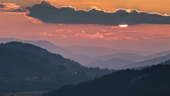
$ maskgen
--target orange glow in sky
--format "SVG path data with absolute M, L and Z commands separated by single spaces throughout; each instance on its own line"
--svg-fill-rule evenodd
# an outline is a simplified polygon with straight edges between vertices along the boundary
M 164 13 L 170 14 L 170 8 L 169 3 L 170 5 L 170 0 L 47 0 L 57 7 L 69 6 L 78 9 L 88 10 L 93 8 L 100 9 L 106 11 L 115 11 L 115 10 L 120 8 L 133 9 L 137 9 L 137 10 L 153 12 Z M 0 0 L 1 1 L 15 3 L 22 6 L 27 6 L 36 4 L 41 2 L 43 0 Z
M 0 12 L 0 27 L 1 31 L 0 33 L 0 37 L 9 37 L 21 39 L 42 40 L 47 40 L 52 42 L 58 45 L 80 45 L 99 46 L 112 48 L 123 49 L 121 48 L 136 50 L 161 50 L 170 49 L 170 44 L 167 44 L 167 42 L 170 42 L 170 24 L 145 24 L 133 25 L 129 26 L 125 24 L 117 26 L 105 25 L 80 24 L 56 24 L 42 23 L 39 21 L 33 18 L 28 18 L 24 13 L 6 12 Z

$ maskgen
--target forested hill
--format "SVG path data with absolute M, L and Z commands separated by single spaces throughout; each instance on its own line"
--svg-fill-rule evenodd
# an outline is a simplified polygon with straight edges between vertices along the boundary
M 96 78 L 104 75 L 110 73 L 110 71 L 106 70 L 101 70 L 97 68 L 87 68 L 72 60 L 64 58 L 60 55 L 51 53 L 46 50 L 36 46 L 29 44 L 18 42 L 12 42 L 4 44 L 0 44 L 0 92 L 17 91 L 29 91 L 50 90 L 58 88 L 63 86 L 63 85 L 79 83 L 79 82 L 88 80 Z
M 136 70 L 134 69 L 123 70 L 121 71 L 115 72 L 110 75 L 105 76 L 101 78 L 87 82 L 79 84 L 80 85 L 66 86 L 64 87 L 59 90 L 56 90 L 43 95 L 46 96 L 170 96 L 170 90 L 169 92 L 170 86 L 170 75 L 169 77 L 170 71 L 170 61 L 168 61 L 166 62 L 161 64 L 146 68 Z

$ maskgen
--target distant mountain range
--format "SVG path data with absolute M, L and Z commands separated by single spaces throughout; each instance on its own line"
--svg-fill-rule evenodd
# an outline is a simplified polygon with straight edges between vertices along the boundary
M 28 43 L 38 46 L 47 50 L 52 53 L 61 54 L 63 57 L 68 58 L 69 58 L 78 62 L 82 65 L 89 67 L 95 67 L 112 69 L 116 70 L 128 68 L 144 67 L 148 65 L 148 66 L 160 63 L 170 59 L 170 51 L 164 51 L 149 55 L 140 54 L 142 53 L 140 52 L 135 52 L 128 50 L 119 50 L 108 48 L 97 47 L 87 46 L 58 46 L 48 41 L 43 40 L 33 41 L 25 40 L 21 40 L 13 38 L 0 38 L 0 43 L 4 42 L 16 41 Z
M 112 57 L 118 58 L 122 60 L 124 58 L 127 58 L 127 55 L 133 53 L 126 53 L 126 51 L 124 52 L 121 51 L 123 50 L 115 50 L 111 48 L 96 47 L 92 46 L 58 46 L 48 41 L 42 40 L 35 41 L 23 40 L 12 38 L 0 38 L 0 42 L 3 43 L 9 42 L 12 41 L 19 41 L 32 44 L 48 50 L 49 51 L 53 53 L 61 54 L 64 57 L 69 58 L 76 61 L 85 66 L 92 67 L 101 67 L 100 64 L 97 64 L 97 61 L 103 60 L 112 59 Z M 108 54 L 112 54 L 113 56 L 108 55 Z M 123 52 L 122 53 L 118 53 L 121 52 Z M 135 57 L 137 55 L 136 53 Z M 106 68 L 108 68 L 107 65 Z M 124 60 L 127 61 L 126 59 Z M 130 52 L 129 50 L 128 52 Z M 132 54 L 134 55 L 134 53 Z M 130 59 L 129 61 L 131 61 Z
M 91 67 L 95 68 L 95 67 L 111 69 L 117 70 L 122 69 L 129 68 L 133 68 L 149 66 L 160 63 L 166 61 L 170 59 L 170 51 L 164 51 L 160 52 L 150 55 L 144 55 L 137 52 L 130 51 L 126 51 L 126 50 L 121 52 L 121 50 L 116 50 L 109 48 L 96 47 L 82 46 L 66 46 L 68 47 L 58 46 L 54 45 L 54 44 L 47 41 L 29 41 L 23 40 L 23 42 L 31 43 L 32 44 L 39 46 L 48 50 L 53 53 L 57 53 L 67 58 L 69 58 L 76 61 L 85 66 Z M 20 41 L 22 41 L 21 39 Z
M 139 55 L 135 53 L 130 53 L 126 52 L 128 53 L 124 52 L 126 53 L 113 53 L 109 55 L 105 55 L 97 57 L 96 58 L 93 62 L 89 63 L 89 66 L 96 67 L 97 67 L 97 66 L 101 68 L 116 69 L 123 69 L 125 65 L 126 66 L 127 64 L 127 66 L 134 63 L 147 59 L 145 56 Z
M 128 68 L 134 68 L 150 66 L 157 64 L 158 64 L 165 61 L 170 60 L 170 51 L 164 51 L 160 52 L 150 55 L 142 55 L 135 52 L 127 51 L 129 52 L 123 51 L 125 52 L 117 50 L 116 50 L 109 48 L 94 47 L 82 46 L 75 46 L 67 47 L 59 46 L 59 47 L 47 41 L 24 41 L 41 47 L 46 49 L 50 51 L 50 52 L 62 54 L 64 57 L 72 59 L 79 62 L 81 64 L 85 66 L 91 67 L 95 68 L 95 67 L 111 69 L 118 70 Z
M 82 81 L 90 80 L 104 75 L 109 73 L 112 71 L 97 69 L 99 68 L 87 68 L 72 60 L 68 59 L 65 58 L 58 54 L 51 53 L 46 50 L 31 44 L 18 42 L 10 42 L 8 43 L 4 43 L 0 44 L 0 92 L 5 92 L 26 91 L 36 91 L 45 90 L 45 91 L 58 88 L 68 84 L 74 84 L 78 83 Z
M 112 52 L 116 51 L 110 48 L 93 47 L 83 46 L 58 46 L 48 41 L 42 40 L 33 41 L 27 40 L 23 40 L 12 38 L 0 38 L 0 43 L 6 43 L 12 41 L 16 41 L 28 43 L 35 45 L 48 50 L 48 51 L 53 53 L 60 54 L 64 57 L 67 58 L 69 58 L 78 62 L 83 65 L 87 65 L 88 64 L 96 58 L 94 57 L 100 56 L 105 54 L 106 55 L 110 53 L 114 53 Z
M 88 11 L 76 10 L 72 8 L 69 7 L 57 8 L 51 5 L 49 2 L 44 1 L 39 4 L 35 4 L 34 6 L 27 8 L 30 12 L 28 15 L 29 16 L 36 18 L 45 22 L 51 23 L 68 24 L 95 24 L 110 25 L 129 24 L 170 24 L 170 16 L 165 16 L 157 14 L 152 14 L 144 12 L 139 12 L 135 10 L 133 10 L 130 13 L 125 10 L 119 10 L 115 12 L 111 13 L 106 12 L 97 10 L 96 9 L 92 9 Z
M 158 64 L 162 62 L 164 62 L 168 60 L 170 60 L 170 52 L 168 51 L 165 52 L 167 53 L 163 52 L 162 53 L 153 55 L 152 59 L 151 56 L 149 59 L 149 56 L 147 60 L 146 58 L 146 60 L 134 63 L 124 66 L 122 67 L 127 68 L 137 68 L 146 67 Z
M 103 56 L 97 57 L 98 58 L 93 61 L 94 62 L 89 63 L 89 66 L 93 67 L 97 67 L 97 66 L 101 68 L 105 68 L 118 70 L 122 69 L 131 68 L 138 68 L 151 66 L 157 64 L 164 62 L 168 60 L 170 60 L 170 51 L 163 51 L 161 52 L 150 55 L 142 56 L 144 55 L 139 55 L 135 53 L 117 53 L 110 55 Z
M 155 66 L 150 66 L 152 67 L 145 68 L 138 70 L 130 69 L 132 70 L 123 70 L 115 72 L 114 72 L 111 74 L 98 79 L 82 83 L 75 85 L 66 86 L 58 90 L 52 91 L 45 94 L 43 95 L 46 96 L 127 96 L 125 95 L 132 96 L 169 96 L 170 94 L 169 90 L 170 88 L 170 76 L 169 78 L 170 70 L 170 61 L 167 61 L 167 62 L 159 64 Z
M 95 60 L 95 61 L 90 63 L 89 66 L 94 67 L 99 67 L 101 68 L 114 69 L 116 70 L 123 69 L 121 68 L 127 65 L 135 63 L 134 61 L 130 61 L 125 59 L 115 58 L 110 59 L 105 60 L 101 59 Z

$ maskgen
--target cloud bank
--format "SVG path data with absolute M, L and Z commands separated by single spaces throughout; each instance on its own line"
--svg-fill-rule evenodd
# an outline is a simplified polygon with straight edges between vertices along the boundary
M 110 25 L 129 24 L 131 25 L 136 24 L 170 24 L 170 16 L 165 16 L 157 14 L 153 14 L 145 12 L 139 12 L 135 10 L 130 10 L 130 12 L 125 10 L 117 10 L 116 12 L 110 13 L 94 9 L 88 11 L 76 10 L 72 8 L 68 7 L 57 8 L 53 6 L 49 3 L 44 1 L 40 4 L 37 4 L 32 7 L 29 7 L 28 10 L 30 11 L 28 15 L 29 16 L 33 17 L 48 23 L 68 24 L 95 24 Z

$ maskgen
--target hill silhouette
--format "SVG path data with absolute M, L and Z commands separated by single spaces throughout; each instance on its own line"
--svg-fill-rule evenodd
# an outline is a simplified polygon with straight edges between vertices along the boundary
M 101 78 L 87 82 L 76 85 L 68 86 L 66 86 L 58 90 L 50 92 L 46 94 L 43 95 L 46 96 L 127 96 L 125 95 L 132 96 L 169 96 L 170 94 L 169 90 L 170 88 L 170 76 L 169 78 L 170 70 L 170 61 L 168 61 L 166 62 L 161 64 L 146 68 L 135 70 L 137 69 L 131 69 L 123 70 L 116 72 L 114 72 L 110 75 L 105 76 Z
M 129 24 L 170 24 L 170 16 L 165 16 L 157 14 L 153 14 L 145 12 L 139 12 L 135 10 L 133 10 L 130 13 L 125 10 L 121 9 L 115 12 L 111 13 L 106 12 L 94 9 L 92 9 L 88 11 L 76 10 L 73 8 L 67 7 L 57 8 L 51 5 L 49 2 L 43 1 L 42 3 L 34 5 L 34 6 L 27 8 L 30 11 L 28 15 L 29 16 L 36 18 L 45 22 L 51 23 L 74 24 L 95 24 L 110 25 Z
M 109 73 L 111 71 L 105 70 L 101 70 L 97 68 L 87 68 L 74 61 L 64 58 L 60 55 L 51 53 L 46 50 L 36 46 L 29 44 L 17 42 L 9 42 L 11 43 L 0 44 L 0 92 L 25 91 L 49 90 L 58 88 L 64 85 L 70 84 L 74 84 L 78 83 L 82 81 L 93 79 Z

